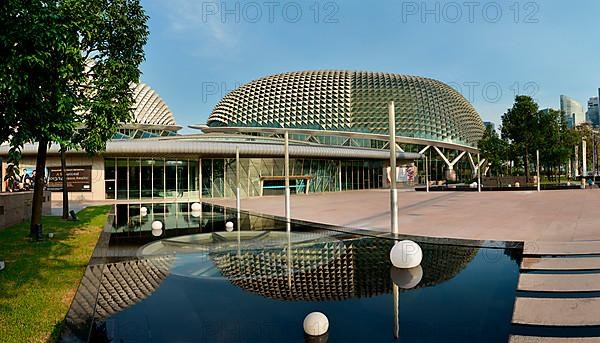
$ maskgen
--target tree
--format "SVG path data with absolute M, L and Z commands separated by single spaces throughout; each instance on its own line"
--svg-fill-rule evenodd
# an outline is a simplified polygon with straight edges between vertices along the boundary
M 553 175 L 558 177 L 558 182 L 560 182 L 560 166 L 565 164 L 569 157 L 573 140 L 573 131 L 568 129 L 565 116 L 559 111 L 550 109 L 541 111 L 536 114 L 536 122 L 537 140 L 534 148 L 540 151 L 540 160 L 544 165 L 544 169 L 549 180 Z
M 34 238 L 41 238 L 41 214 L 47 147 L 53 142 L 67 148 L 80 148 L 92 153 L 105 148 L 106 141 L 110 139 L 121 123 L 129 119 L 133 102 L 131 84 L 138 82 L 140 74 L 139 67 L 144 58 L 143 48 L 148 38 L 147 17 L 138 0 L 97 0 L 93 1 L 77 0 L 6 0 L 0 3 L 0 114 L 3 124 L 0 128 L 0 141 L 9 141 L 14 162 L 18 163 L 20 151 L 24 144 L 38 142 L 38 149 L 30 235 Z
M 478 148 L 483 158 L 484 158 L 489 162 L 492 174 L 499 175 L 504 174 L 502 166 L 507 159 L 508 149 L 508 144 L 505 140 L 501 139 L 497 132 L 493 128 L 488 126 L 486 129 L 482 138 L 478 143 Z
M 519 95 L 515 97 L 515 102 L 512 108 L 507 111 L 502 117 L 502 137 L 509 140 L 514 147 L 520 152 L 523 158 L 526 178 L 530 180 L 529 165 L 530 167 L 529 159 L 532 149 L 539 140 L 539 133 L 537 120 L 538 106 L 536 102 L 531 97 Z

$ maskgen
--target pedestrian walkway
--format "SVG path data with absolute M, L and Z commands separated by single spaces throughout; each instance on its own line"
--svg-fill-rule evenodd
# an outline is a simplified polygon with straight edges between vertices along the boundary
M 588 242 L 528 242 L 525 246 L 512 321 L 514 334 L 511 338 L 511 343 L 558 342 L 600 343 L 600 241 L 590 241 Z

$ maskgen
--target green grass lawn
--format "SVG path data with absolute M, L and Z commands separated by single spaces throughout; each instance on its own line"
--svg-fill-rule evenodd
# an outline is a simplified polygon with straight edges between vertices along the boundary
M 0 342 L 39 342 L 54 341 L 73 298 L 107 217 L 110 206 L 88 207 L 78 213 L 78 221 L 66 221 L 59 217 L 43 217 L 44 241 L 33 243 L 28 240 L 29 223 L 25 222 L 6 229 L 0 229 L 0 260 L 6 261 L 6 268 L 0 272 Z M 48 240 L 47 233 L 54 232 L 54 238 Z

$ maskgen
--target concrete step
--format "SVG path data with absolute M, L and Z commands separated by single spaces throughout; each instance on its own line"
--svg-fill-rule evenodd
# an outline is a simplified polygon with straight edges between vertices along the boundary
M 579 292 L 600 291 L 600 274 L 534 274 L 522 273 L 519 278 L 518 290 L 525 291 L 567 292 Z
M 515 306 L 512 319 L 513 323 L 518 324 L 548 326 L 581 326 L 600 325 L 600 298 L 572 298 L 564 299 L 528 298 L 518 297 L 515 302 Z
M 600 257 L 588 257 L 566 258 L 555 257 L 553 258 L 529 257 L 524 257 L 521 264 L 521 269 L 526 270 L 581 270 L 600 269 Z
M 578 337 L 568 338 L 546 337 L 520 336 L 511 336 L 509 343 L 600 343 L 600 337 Z
M 524 246 L 524 255 L 569 255 L 592 254 L 600 254 L 600 241 L 590 241 L 588 242 L 527 242 Z

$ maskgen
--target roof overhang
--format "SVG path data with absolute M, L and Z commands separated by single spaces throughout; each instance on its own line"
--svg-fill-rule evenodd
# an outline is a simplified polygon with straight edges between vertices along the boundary
M 109 141 L 104 152 L 98 154 L 104 156 L 127 157 L 178 156 L 215 157 L 234 156 L 238 147 L 241 157 L 255 157 L 284 158 L 284 147 L 283 140 L 266 143 L 262 142 L 258 143 L 234 141 L 194 140 L 185 139 L 187 136 L 177 136 L 181 139 L 146 139 Z M 309 144 L 290 142 L 289 149 L 290 157 L 296 158 L 367 159 L 388 160 L 390 155 L 389 150 L 372 149 L 356 147 L 332 146 Z M 396 154 L 399 160 L 414 160 L 423 158 L 423 154 L 400 152 Z M 24 156 L 37 155 L 38 144 L 25 144 L 21 151 Z M 60 153 L 58 145 L 54 144 L 48 150 L 48 156 L 58 156 Z M 9 146 L 0 146 L 0 156 L 8 156 Z M 68 151 L 67 154 L 71 155 L 76 154 L 85 155 L 85 151 Z
M 346 131 L 338 131 L 290 128 L 249 127 L 210 127 L 206 125 L 189 125 L 190 128 L 200 130 L 205 133 L 241 133 L 246 134 L 260 132 L 258 133 L 284 134 L 286 131 L 292 134 L 302 134 L 314 136 L 336 136 L 352 138 L 369 139 L 384 141 L 388 141 L 390 136 L 383 134 L 365 133 Z M 462 144 L 405 136 L 396 136 L 396 142 L 399 143 L 420 145 L 429 146 L 436 146 L 441 148 L 445 148 L 458 150 L 473 153 L 478 153 L 478 148 Z

